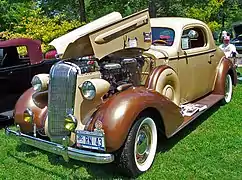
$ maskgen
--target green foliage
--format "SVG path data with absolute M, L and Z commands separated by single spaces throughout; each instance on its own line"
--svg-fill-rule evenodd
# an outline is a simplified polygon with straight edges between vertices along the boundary
M 51 40 L 81 25 L 79 19 L 84 19 L 79 16 L 86 16 L 88 21 L 91 21 L 114 11 L 120 12 L 124 17 L 133 13 L 147 8 L 153 4 L 154 9 L 156 16 L 176 16 L 189 17 L 201 20 L 208 24 L 212 31 L 221 31 L 223 27 L 226 30 L 231 29 L 231 24 L 236 21 L 242 20 L 242 0 L 159 0 L 80 0 L 69 0 L 68 2 L 65 0 L 40 0 L 36 1 L 30 0 L 0 0 L 0 38 L 7 39 L 17 37 L 28 37 L 41 40 L 43 44 L 43 49 L 46 50 L 50 48 L 47 45 Z M 83 3 L 85 4 L 85 12 L 80 8 Z
M 189 17 L 193 18 L 198 19 L 208 24 L 211 30 L 214 31 L 215 31 L 221 28 L 221 24 L 218 23 L 214 17 L 219 13 L 220 9 L 223 4 L 223 1 L 219 2 L 218 0 L 207 0 L 207 4 L 195 4 L 190 8 L 187 10 L 186 15 L 188 17 Z
M 96 19 L 102 16 L 112 12 L 115 11 L 119 12 L 124 16 L 126 16 L 138 11 L 148 8 L 148 1 L 146 0 L 115 0 L 111 1 L 107 0 L 90 0 L 90 3 L 88 7 L 87 8 L 88 19 L 91 20 Z
M 33 16 L 25 16 L 21 18 L 21 20 L 10 29 L 8 29 L 0 34 L 0 37 L 4 39 L 10 39 L 14 38 L 23 37 L 41 40 L 42 44 L 42 49 L 44 52 L 50 49 L 52 47 L 48 46 L 49 42 L 58 37 L 66 33 L 71 30 L 76 28 L 80 26 L 81 24 L 79 21 L 75 20 L 70 21 L 64 20 L 61 19 L 65 19 L 63 15 L 58 15 L 51 18 L 47 17 L 48 16 L 42 15 L 41 9 L 33 9 L 32 12 Z

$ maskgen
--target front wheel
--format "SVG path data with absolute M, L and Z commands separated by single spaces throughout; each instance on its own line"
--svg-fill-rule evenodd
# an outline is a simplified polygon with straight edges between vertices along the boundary
M 118 165 L 121 169 L 126 175 L 134 177 L 148 170 L 151 166 L 154 160 L 155 154 L 156 154 L 157 142 L 157 130 L 156 125 L 153 119 L 149 117 L 142 117 L 135 122 L 129 133 L 125 143 L 119 154 L 117 158 L 117 161 Z
M 228 74 L 226 75 L 225 84 L 225 93 L 223 101 L 222 99 L 222 104 L 226 104 L 230 102 L 232 98 L 233 87 L 231 86 L 233 86 L 232 83 L 232 79 L 230 74 Z

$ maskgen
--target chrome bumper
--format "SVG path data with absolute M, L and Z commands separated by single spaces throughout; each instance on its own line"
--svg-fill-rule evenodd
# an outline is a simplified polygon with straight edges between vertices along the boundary
M 20 132 L 11 130 L 12 129 L 6 128 L 5 129 L 5 134 L 11 136 L 15 136 L 19 137 L 22 142 L 24 143 L 35 147 L 52 153 L 63 156 L 63 157 L 67 162 L 69 158 L 70 158 L 86 162 L 97 163 L 102 164 L 106 163 L 110 163 L 115 160 L 114 159 L 114 155 L 112 154 L 101 153 L 86 151 L 88 150 L 83 150 L 65 146 L 60 144 L 55 143 L 38 138 L 24 134 Z

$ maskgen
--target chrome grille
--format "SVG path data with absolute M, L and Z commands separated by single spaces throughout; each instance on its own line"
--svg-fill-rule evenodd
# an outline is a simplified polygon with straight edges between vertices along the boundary
M 48 129 L 50 136 L 64 136 L 68 135 L 68 131 L 64 129 L 64 120 L 67 114 L 73 114 L 74 100 L 75 97 L 76 81 L 78 70 L 75 66 L 70 63 L 60 62 L 55 65 L 51 68 L 50 75 L 49 91 L 48 106 Z

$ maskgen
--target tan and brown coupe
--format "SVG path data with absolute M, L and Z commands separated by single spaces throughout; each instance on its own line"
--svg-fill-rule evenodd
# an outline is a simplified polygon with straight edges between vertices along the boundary
M 216 47 L 210 30 L 206 24 L 197 20 L 185 18 L 161 18 L 149 19 L 149 11 L 145 10 L 124 18 L 118 13 L 112 13 L 75 30 L 51 42 L 56 48 L 62 60 L 53 66 L 49 74 L 38 74 L 32 80 L 33 87 L 25 92 L 16 103 L 15 112 L 15 123 L 20 128 L 17 132 L 6 127 L 6 134 L 18 136 L 23 143 L 60 155 L 66 160 L 70 158 L 93 163 L 110 163 L 114 161 L 127 175 L 136 176 L 150 168 L 154 160 L 157 144 L 157 137 L 162 136 L 171 137 L 217 102 L 227 103 L 231 101 L 233 87 L 236 83 L 236 74 L 233 65 L 230 60 L 226 59 L 222 51 Z M 191 105 L 197 105 L 203 108 L 195 108 Z

